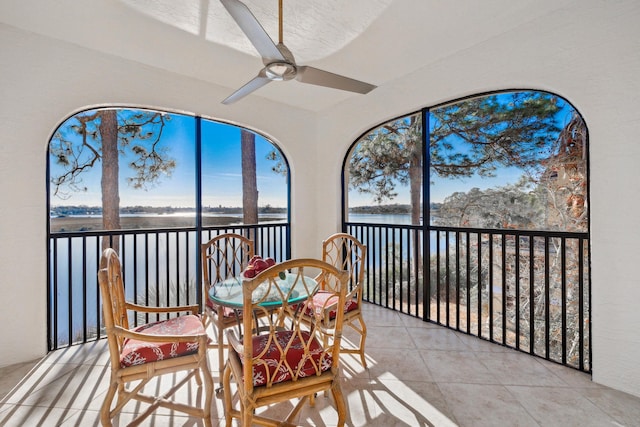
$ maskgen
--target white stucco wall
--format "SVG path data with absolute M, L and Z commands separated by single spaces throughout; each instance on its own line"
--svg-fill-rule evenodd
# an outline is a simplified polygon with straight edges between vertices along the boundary
M 380 87 L 365 97 L 356 97 L 318 115 L 267 102 L 258 96 L 229 107 L 218 104 L 228 90 L 40 36 L 0 25 L 0 193 L 3 199 L 0 208 L 0 323 L 1 327 L 0 366 L 38 358 L 46 352 L 46 144 L 57 124 L 78 109 L 99 104 L 138 105 L 187 112 L 247 125 L 271 137 L 282 148 L 292 167 L 292 216 L 293 256 L 318 256 L 321 239 L 340 228 L 340 170 L 345 150 L 362 132 L 383 121 L 440 102 L 483 91 L 510 88 L 532 88 L 552 91 L 571 101 L 585 117 L 590 133 L 590 199 L 591 203 L 593 378 L 596 382 L 640 396 L 640 328 L 640 286 L 637 267 L 640 224 L 635 215 L 640 209 L 639 179 L 640 91 L 640 11 L 635 2 L 617 2 L 627 7 L 610 9 L 604 1 L 590 0 L 587 7 L 532 19 L 529 23 L 487 41 L 471 50 L 455 52 L 435 64 Z M 429 54 L 429 44 L 424 44 L 425 54 Z
M 640 209 L 640 169 L 640 146 L 638 140 L 640 133 L 640 28 L 640 9 L 627 1 L 627 13 L 611 10 L 604 3 L 590 2 L 591 6 L 542 17 L 467 51 L 457 53 L 431 67 L 419 70 L 396 84 L 376 89 L 376 96 L 341 106 L 319 117 L 318 143 L 326 148 L 318 159 L 319 167 L 336 184 L 323 195 L 330 199 L 340 200 L 340 159 L 338 154 L 345 151 L 352 141 L 375 124 L 424 107 L 485 91 L 513 88 L 530 88 L 550 91 L 565 97 L 582 113 L 590 133 L 590 198 L 592 266 L 592 363 L 593 381 L 640 396 L 640 367 L 637 356 L 640 350 L 640 274 L 638 270 L 640 226 L 637 216 Z M 319 218 L 318 228 L 325 234 L 335 227 L 336 220 L 331 214 Z M 333 210 L 339 215 L 340 206 Z M 324 178 L 318 176 L 318 185 Z
M 315 222 L 315 195 L 307 190 L 315 185 L 313 169 L 316 147 L 314 143 L 314 118 L 308 113 L 263 101 L 229 107 L 219 104 L 230 90 L 205 85 L 198 81 L 112 57 L 5 26 L 0 24 L 0 136 L 0 185 L 2 201 L 0 208 L 0 278 L 0 319 L 2 342 L 0 349 L 0 367 L 41 357 L 46 351 L 46 223 L 46 154 L 47 144 L 56 127 L 66 118 L 80 109 L 101 104 L 122 105 L 137 105 L 190 113 L 246 125 L 258 130 L 278 143 L 289 160 L 295 179 L 292 183 L 292 223 L 301 231 L 301 222 Z M 292 251 L 300 256 L 319 256 L 312 230 L 293 234 Z

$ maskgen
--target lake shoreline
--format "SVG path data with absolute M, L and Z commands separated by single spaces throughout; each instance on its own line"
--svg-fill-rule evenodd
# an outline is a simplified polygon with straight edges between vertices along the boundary
M 185 216 L 124 216 L 120 218 L 121 229 L 127 230 L 132 229 L 156 229 L 190 227 L 195 227 L 195 217 Z M 102 217 L 55 217 L 50 220 L 50 233 L 66 232 L 89 231 L 97 231 L 104 230 L 102 223 Z M 203 216 L 202 219 L 203 226 L 207 227 L 216 226 L 228 226 L 242 224 L 242 218 L 235 216 Z M 285 221 L 282 217 L 273 216 L 275 217 L 260 217 L 260 223 L 265 222 Z

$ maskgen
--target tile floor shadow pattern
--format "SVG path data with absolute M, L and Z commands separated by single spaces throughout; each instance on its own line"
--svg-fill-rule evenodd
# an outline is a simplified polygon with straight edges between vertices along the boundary
M 462 427 L 503 426 L 556 426 L 561 427 L 640 426 L 640 398 L 593 383 L 588 374 L 493 344 L 377 306 L 365 304 L 363 309 L 369 330 L 366 348 L 368 369 L 364 369 L 355 355 L 343 355 L 342 360 L 342 385 L 349 412 L 347 425 L 352 427 L 425 426 Z M 41 360 L 0 369 L 0 426 L 98 426 L 100 409 L 109 379 L 108 354 L 105 340 L 53 352 Z M 334 426 L 337 417 L 332 397 L 317 396 L 315 407 L 305 406 L 296 420 L 299 426 Z M 142 425 L 152 426 L 201 426 L 203 421 L 161 408 Z M 212 410 L 213 426 L 224 426 L 223 401 L 215 398 Z M 126 425 L 136 412 L 140 412 L 142 404 L 132 402 L 126 406 L 119 420 L 119 425 Z M 156 391 L 170 386 L 179 376 L 167 376 L 147 386 Z M 180 399 L 198 399 L 199 391 L 194 384 L 180 395 Z M 287 413 L 288 407 L 272 407 L 264 409 L 273 413 Z M 217 369 L 217 350 L 210 353 L 211 369 Z M 345 330 L 345 341 L 357 339 Z M 218 381 L 219 372 L 213 370 L 214 381 Z

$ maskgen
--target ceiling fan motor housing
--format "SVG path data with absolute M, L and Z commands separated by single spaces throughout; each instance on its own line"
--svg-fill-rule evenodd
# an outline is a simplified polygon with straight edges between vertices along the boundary
M 265 69 L 265 73 L 267 77 L 271 80 L 276 81 L 285 81 L 293 79 L 296 75 L 297 71 L 296 65 L 286 62 L 278 61 L 280 62 L 273 62 L 266 65 Z

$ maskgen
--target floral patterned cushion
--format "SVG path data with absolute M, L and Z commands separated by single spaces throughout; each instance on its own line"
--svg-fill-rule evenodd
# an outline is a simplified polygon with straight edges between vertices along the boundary
M 317 338 L 311 337 L 309 331 L 304 331 L 299 335 L 294 331 L 288 330 L 284 331 L 278 331 L 274 334 L 279 345 L 269 340 L 270 334 L 259 335 L 253 337 L 253 353 L 254 357 L 262 354 L 260 361 L 253 365 L 253 382 L 254 386 L 266 385 L 270 376 L 273 384 L 290 380 L 295 377 L 305 377 L 329 370 L 332 365 L 332 356 L 327 353 L 323 355 L 323 349 Z M 304 348 L 305 342 L 309 347 L 309 357 L 305 357 Z M 284 348 L 290 345 L 285 355 L 281 353 L 280 348 Z M 241 361 L 244 355 L 239 353 Z M 269 348 L 265 351 L 267 344 Z
M 137 365 L 177 357 L 198 352 L 199 343 L 189 342 L 158 342 L 154 343 L 142 341 L 134 339 L 124 339 L 120 362 L 122 367 Z M 201 334 L 206 333 L 199 315 L 185 315 L 182 316 L 139 326 L 133 331 L 157 335 L 182 335 Z
M 335 294 L 327 291 L 319 290 L 313 297 L 313 304 L 308 304 L 306 310 L 308 316 L 313 316 L 313 310 L 321 311 L 325 308 L 337 304 L 338 298 Z M 358 304 L 356 300 L 352 299 L 348 299 L 345 304 L 344 313 L 347 313 L 358 308 Z M 331 310 L 329 314 L 331 320 L 335 319 L 336 315 L 336 310 Z
M 223 317 L 234 317 L 235 319 L 236 314 L 234 309 L 226 307 L 223 307 L 217 304 L 215 304 L 208 298 L 207 297 L 206 303 L 207 307 L 208 307 L 212 310 L 218 314 L 222 312 Z M 242 317 L 241 312 L 240 310 L 239 313 L 240 317 Z

